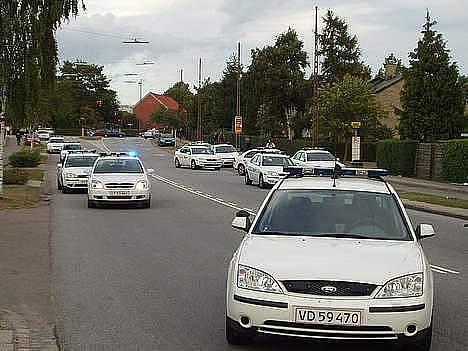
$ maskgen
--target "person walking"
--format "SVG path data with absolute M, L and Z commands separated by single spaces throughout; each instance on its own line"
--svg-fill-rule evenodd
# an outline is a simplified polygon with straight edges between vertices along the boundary
M 21 143 L 22 135 L 20 130 L 18 129 L 16 132 L 17 145 L 20 145 Z

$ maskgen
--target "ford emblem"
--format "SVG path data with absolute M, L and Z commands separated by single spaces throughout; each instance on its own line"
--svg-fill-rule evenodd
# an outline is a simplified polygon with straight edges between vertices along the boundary
M 325 287 L 321 287 L 321 290 L 326 293 L 335 293 L 337 290 L 337 288 L 333 286 L 323 286 Z

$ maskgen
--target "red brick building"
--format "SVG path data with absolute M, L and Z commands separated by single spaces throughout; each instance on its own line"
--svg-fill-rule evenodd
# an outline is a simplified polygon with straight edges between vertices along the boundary
M 154 112 L 162 108 L 177 111 L 186 112 L 185 109 L 181 108 L 176 100 L 169 96 L 164 95 L 160 95 L 152 92 L 150 92 L 142 98 L 133 108 L 133 112 L 136 116 L 139 122 L 139 130 L 144 130 L 152 128 L 162 128 L 157 123 L 153 122 L 151 117 Z

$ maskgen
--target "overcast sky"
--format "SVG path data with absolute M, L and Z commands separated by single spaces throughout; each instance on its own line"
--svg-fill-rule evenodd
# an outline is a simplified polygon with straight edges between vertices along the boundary
M 138 73 L 143 80 L 143 91 L 163 92 L 171 85 L 179 80 L 179 69 L 184 68 L 184 80 L 192 86 L 197 83 L 197 66 L 199 57 L 203 57 L 203 77 L 220 78 L 226 59 L 235 51 L 238 40 L 242 43 L 242 62 L 248 66 L 250 49 L 272 44 L 275 37 L 290 26 L 296 30 L 305 44 L 305 50 L 312 56 L 314 13 L 313 6 L 318 5 L 321 16 L 329 7 L 348 22 L 351 32 L 357 34 L 365 61 L 376 71 L 388 54 L 393 52 L 407 63 L 408 52 L 414 50 L 425 18 L 426 7 L 430 9 L 432 15 L 438 22 L 436 29 L 443 33 L 454 60 L 459 63 L 460 72 L 468 74 L 468 19 L 468 0 L 395 0 L 386 2 L 366 0 L 326 1 L 296 0 L 86 0 L 87 11 L 58 30 L 60 61 L 80 59 L 105 66 L 106 73 L 112 78 L 112 86 L 118 93 L 121 104 L 135 104 L 138 99 L 138 85 L 124 82 L 133 79 L 122 75 L 129 73 Z M 136 37 L 150 41 L 150 44 L 130 45 L 121 42 L 132 37 Z M 134 65 L 145 60 L 154 61 L 156 65 L 140 66 Z

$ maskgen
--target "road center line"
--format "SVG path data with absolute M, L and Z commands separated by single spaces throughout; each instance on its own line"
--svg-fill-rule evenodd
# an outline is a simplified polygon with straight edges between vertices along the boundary
M 457 271 L 456 271 L 446 268 L 435 265 L 431 265 L 431 269 L 432 267 L 433 269 L 447 273 L 456 274 L 461 274 Z

